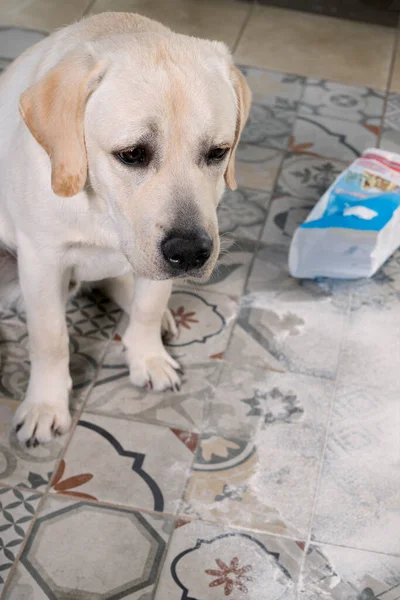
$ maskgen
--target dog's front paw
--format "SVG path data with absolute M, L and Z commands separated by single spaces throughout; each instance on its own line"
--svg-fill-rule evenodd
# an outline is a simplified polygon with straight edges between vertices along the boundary
M 64 434 L 69 430 L 71 423 L 71 417 L 68 408 L 68 398 L 63 398 L 58 402 L 54 402 L 38 401 L 28 395 L 27 397 L 18 408 L 13 419 L 13 424 L 16 431 L 18 440 L 23 443 L 26 443 L 27 447 L 31 446 L 35 447 L 41 443 L 46 443 L 51 441 L 53 437 Z
M 176 391 L 180 391 L 181 377 L 182 372 L 180 366 L 167 352 L 162 345 L 156 352 L 148 352 L 145 354 L 135 353 L 133 354 L 128 351 L 127 355 L 131 381 L 135 386 L 142 387 L 156 391 L 164 391 L 170 389 Z

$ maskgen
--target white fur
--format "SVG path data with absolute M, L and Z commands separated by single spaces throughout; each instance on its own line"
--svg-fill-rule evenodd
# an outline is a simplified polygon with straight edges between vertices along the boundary
M 70 425 L 68 398 L 71 382 L 68 366 L 68 336 L 65 319 L 65 307 L 71 282 L 102 281 L 104 289 L 132 316 L 124 338 L 132 383 L 160 390 L 179 385 L 178 365 L 163 348 L 161 337 L 162 322 L 174 330 L 166 308 L 172 284 L 160 254 L 160 240 L 172 225 L 187 220 L 189 214 L 214 239 L 214 251 L 207 265 L 198 275 L 204 278 L 211 272 L 219 251 L 216 208 L 224 188 L 225 164 L 210 168 L 198 162 L 199 147 L 205 139 L 214 144 L 234 144 L 237 114 L 237 98 L 230 78 L 231 60 L 224 45 L 175 34 L 158 24 L 134 15 L 111 14 L 94 17 L 61 30 L 35 46 L 13 64 L 0 80 L 0 243 L 18 258 L 18 274 L 26 309 L 30 341 L 31 374 L 27 394 L 15 417 L 19 440 L 26 442 L 48 442 L 55 433 L 65 433 Z M 84 188 L 75 195 L 63 198 L 55 194 L 51 186 L 51 166 L 48 154 L 33 136 L 17 111 L 21 94 L 40 81 L 70 53 L 82 53 L 82 63 L 90 59 L 101 63 L 100 82 L 87 102 L 84 119 L 84 131 L 88 165 L 88 179 Z M 151 121 L 157 124 L 157 163 L 142 171 L 123 168 L 111 154 L 113 150 L 135 145 L 137 139 L 146 134 Z M 17 299 L 15 272 L 10 258 L 0 258 L 8 301 Z

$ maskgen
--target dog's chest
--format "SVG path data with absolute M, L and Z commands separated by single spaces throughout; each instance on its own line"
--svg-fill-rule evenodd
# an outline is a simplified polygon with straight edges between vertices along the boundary
M 86 282 L 97 281 L 109 278 L 117 277 L 128 273 L 131 269 L 128 261 L 121 252 L 115 250 L 100 248 L 84 247 L 86 248 L 71 248 L 68 252 L 67 262 L 73 266 L 74 276 L 79 282 Z

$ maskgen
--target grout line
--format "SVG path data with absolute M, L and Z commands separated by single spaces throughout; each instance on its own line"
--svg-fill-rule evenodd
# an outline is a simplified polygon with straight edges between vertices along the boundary
M 221 527 L 226 529 L 251 533 L 262 536 L 263 535 L 279 539 L 291 540 L 295 542 L 300 541 L 304 541 L 305 536 L 292 536 L 279 534 L 271 531 L 251 528 L 238 524 L 223 522 L 225 521 L 212 520 L 208 518 L 203 519 L 190 515 L 175 513 L 161 512 L 157 512 L 153 510 L 142 507 L 137 507 L 109 502 L 84 499 L 77 497 L 72 497 L 67 494 L 59 493 L 55 494 L 50 492 L 44 496 L 48 499 L 60 498 L 65 501 L 77 502 L 84 502 L 94 506 L 101 506 L 118 510 L 122 510 L 130 512 L 136 512 L 156 518 L 164 518 L 176 522 L 181 520 L 193 523 L 205 524 L 217 527 Z
M 47 493 L 46 492 L 45 490 L 41 490 L 34 488 L 30 488 L 25 485 L 21 484 L 12 485 L 6 483 L 0 482 L 0 489 L 18 490 L 20 492 L 28 492 L 37 494 L 43 496 Z
M 236 39 L 233 45 L 231 50 L 231 54 L 234 55 L 237 50 L 237 49 L 242 38 L 245 30 L 246 29 L 254 10 L 255 4 L 255 0 L 253 0 L 253 1 L 250 5 L 246 16 L 243 22 Z
M 396 63 L 397 52 L 399 47 L 399 23 L 396 30 L 396 32 L 393 47 L 392 57 L 390 62 L 387 83 L 385 93 L 382 116 L 380 123 L 380 131 L 377 142 L 377 146 L 379 149 L 381 143 L 384 130 L 387 107 L 393 79 L 395 63 Z
M 309 530 L 303 556 L 300 567 L 299 576 L 296 589 L 296 596 L 297 600 L 300 600 L 300 595 L 304 568 L 308 551 L 312 541 L 312 531 L 317 503 L 321 486 L 324 465 L 333 414 L 334 405 L 335 403 L 338 385 L 338 378 L 336 377 L 331 397 L 329 410 L 326 422 L 326 429 L 323 443 L 315 489 L 309 525 Z M 347 338 L 346 329 L 350 316 L 352 301 L 352 292 L 349 295 L 349 303 L 347 309 L 346 318 L 343 323 L 342 328 L 342 334 L 340 347 L 338 357 L 338 364 L 336 374 L 337 375 L 339 369 L 343 346 Z
M 381 556 L 385 556 L 397 558 L 400 558 L 400 554 L 386 552 L 369 549 L 357 547 L 355 546 L 322 541 L 312 540 L 313 544 L 322 548 L 325 547 L 330 547 L 341 548 L 351 550 L 362 553 L 377 554 Z

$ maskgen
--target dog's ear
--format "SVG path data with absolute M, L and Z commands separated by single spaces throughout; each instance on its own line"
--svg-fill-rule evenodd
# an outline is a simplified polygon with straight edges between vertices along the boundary
M 225 183 L 234 191 L 237 187 L 235 177 L 235 154 L 238 143 L 249 114 L 251 104 L 252 94 L 244 76 L 236 67 L 232 66 L 231 69 L 231 79 L 233 83 L 237 98 L 237 117 L 234 143 L 230 153 L 229 161 L 225 173 Z
M 87 159 L 84 135 L 84 114 L 87 100 L 99 83 L 104 75 L 106 67 L 105 63 L 97 61 L 88 51 L 84 54 L 68 56 L 49 72 L 36 84 L 23 93 L 20 99 L 20 113 L 31 133 L 50 157 L 52 170 L 51 185 L 55 194 L 64 197 L 71 197 L 83 189 L 87 176 Z

